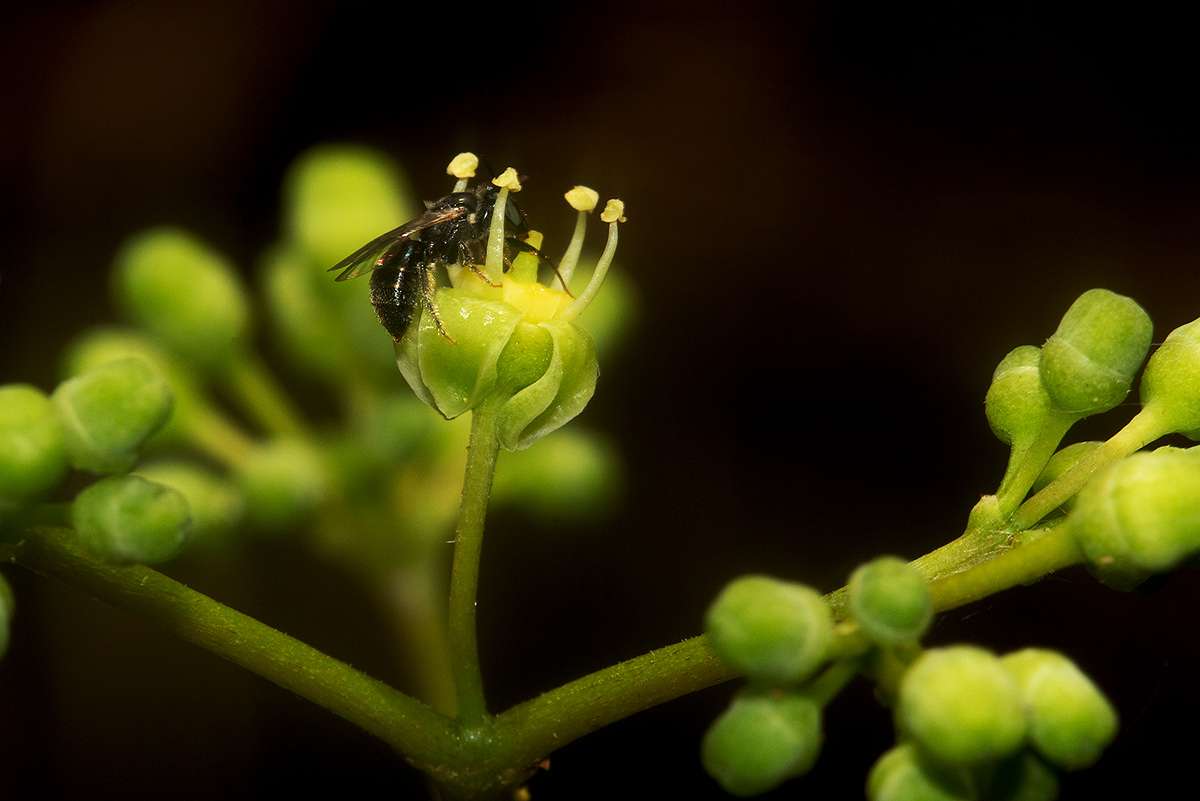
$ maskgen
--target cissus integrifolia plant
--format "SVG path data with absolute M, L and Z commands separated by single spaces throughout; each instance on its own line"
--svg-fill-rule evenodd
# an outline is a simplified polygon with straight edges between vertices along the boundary
M 855 569 L 845 587 L 829 593 L 763 574 L 737 578 L 719 594 L 705 617 L 706 634 L 606 668 L 506 710 L 493 709 L 478 655 L 475 614 L 484 524 L 489 502 L 518 504 L 551 518 L 599 515 L 621 491 L 619 460 L 605 441 L 575 422 L 597 389 L 598 366 L 626 331 L 633 297 L 613 264 L 624 204 L 610 200 L 599 215 L 609 230 L 603 252 L 585 268 L 584 232 L 600 196 L 584 186 L 565 193 L 578 221 L 562 258 L 553 259 L 513 199 L 520 182 L 513 170 L 471 188 L 475 159 L 466 153 L 451 162 L 452 192 L 420 210 L 394 163 L 363 147 L 323 146 L 301 156 L 286 175 L 282 234 L 257 264 L 258 304 L 229 259 L 192 232 L 172 226 L 134 235 L 117 256 L 112 291 L 131 326 L 88 331 L 65 355 L 63 382 L 50 393 L 19 383 L 0 387 L 0 555 L 143 617 L 332 710 L 388 743 L 445 799 L 517 798 L 550 752 L 612 722 L 739 675 L 747 681 L 698 743 L 703 768 L 730 794 L 752 797 L 808 772 L 819 762 L 829 704 L 849 682 L 865 677 L 894 714 L 896 741 L 864 777 L 871 800 L 1055 798 L 1064 773 L 1092 766 L 1117 735 L 1118 712 L 1069 657 L 1043 647 L 998 654 L 978 644 L 925 644 L 935 614 L 1079 563 L 1119 590 L 1186 563 L 1200 553 L 1200 456 L 1192 448 L 1141 449 L 1168 433 L 1200 437 L 1200 321 L 1176 329 L 1151 357 L 1141 382 L 1142 411 L 1107 441 L 1060 445 L 1074 422 L 1121 405 L 1151 347 L 1151 320 L 1134 300 L 1100 288 L 1082 294 L 1043 346 L 1018 346 L 997 366 L 985 403 L 987 421 L 1012 454 L 997 489 L 970 509 L 962 536 L 915 560 L 885 554 Z M 412 685 L 398 690 L 146 567 L 236 549 L 246 538 L 290 533 L 374 592 L 411 663 Z M 262 329 L 298 377 L 325 389 L 341 411 L 335 419 L 313 419 L 283 388 L 256 349 Z M 14 593 L 0 575 L 0 655 L 8 646 Z M 330 265 L 344 277 L 371 274 L 370 282 L 335 282 Z

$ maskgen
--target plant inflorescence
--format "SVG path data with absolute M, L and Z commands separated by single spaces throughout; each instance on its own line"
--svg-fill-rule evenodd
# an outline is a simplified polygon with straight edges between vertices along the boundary
M 961 536 L 913 562 L 884 555 L 859 567 L 831 594 L 760 574 L 734 579 L 707 610 L 707 634 L 607 668 L 504 711 L 490 707 L 476 642 L 476 603 L 484 522 L 489 503 L 517 503 L 559 515 L 594 515 L 620 490 L 619 460 L 602 438 L 572 424 L 594 394 L 599 360 L 627 328 L 629 291 L 618 273 L 607 280 L 625 207 L 611 200 L 600 215 L 609 237 L 591 269 L 582 269 L 584 230 L 600 196 L 583 186 L 566 193 L 579 218 L 572 241 L 556 261 L 511 198 L 521 188 L 513 170 L 472 189 L 473 156 L 452 161 L 453 191 L 418 213 L 388 159 L 362 148 L 328 146 L 302 156 L 287 175 L 283 234 L 257 267 L 270 333 L 296 373 L 327 388 L 343 410 L 337 423 L 314 423 L 280 385 L 256 350 L 253 297 L 227 258 L 187 230 L 163 228 L 137 234 L 117 255 L 112 292 L 133 326 L 88 332 L 65 355 L 62 382 L 49 393 L 23 383 L 0 386 L 0 551 L 9 561 L 74 585 L 319 703 L 383 739 L 426 775 L 440 798 L 512 798 L 553 749 L 646 708 L 740 675 L 747 681 L 701 741 L 703 768 L 732 795 L 753 796 L 810 771 L 820 756 L 826 707 L 850 681 L 866 676 L 895 717 L 896 741 L 865 777 L 871 800 L 1056 798 L 1062 773 L 1091 766 L 1117 735 L 1118 713 L 1096 685 L 1063 653 L 1031 647 L 1000 655 L 974 644 L 923 647 L 934 615 L 1079 563 L 1113 588 L 1127 590 L 1200 554 L 1200 452 L 1193 448 L 1142 449 L 1169 433 L 1200 439 L 1200 321 L 1175 329 L 1150 357 L 1141 380 L 1141 411 L 1107 441 L 1060 446 L 1072 424 L 1121 405 L 1150 351 L 1153 325 L 1136 301 L 1100 288 L 1080 295 L 1043 347 L 1018 346 L 997 367 L 986 397 L 987 421 L 1012 454 L 999 486 L 972 508 Z M 302 529 L 307 546 L 350 571 L 385 601 L 413 662 L 414 686 L 403 693 L 145 566 L 227 550 L 247 535 Z M 0 655 L 8 646 L 14 593 L 0 575 Z M 331 264 L 347 278 L 371 273 L 369 295 L 328 275 Z M 447 539 L 454 542 L 452 563 L 441 560 Z

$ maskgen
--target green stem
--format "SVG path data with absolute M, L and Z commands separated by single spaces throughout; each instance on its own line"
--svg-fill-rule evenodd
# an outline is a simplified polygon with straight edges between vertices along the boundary
M 496 718 L 493 731 L 494 759 L 498 763 L 533 766 L 551 752 L 584 735 L 646 709 L 733 678 L 738 675 L 718 658 L 704 635 L 660 649 L 596 672 L 516 706 Z
M 1168 433 L 1169 426 L 1154 406 L 1145 408 L 1107 441 L 1083 458 L 1080 462 L 1019 507 L 1013 515 L 1010 525 L 1013 530 L 1020 531 L 1029 529 L 1044 517 L 1078 492 L 1102 467 L 1127 456 Z
M 0 547 L 0 554 L 27 569 L 62 581 L 94 597 L 159 626 L 189 642 L 194 643 L 324 707 L 387 742 L 417 764 L 444 764 L 459 749 L 450 731 L 449 720 L 423 704 L 337 660 L 144 566 L 115 567 L 96 561 L 80 545 L 72 529 L 41 527 L 27 530 L 23 539 Z
M 290 437 L 301 437 L 312 436 L 308 425 L 274 377 L 258 357 L 249 351 L 232 361 L 224 377 L 243 409 L 257 421 L 271 436 Z
M 476 636 L 476 614 L 479 567 L 487 505 L 491 492 L 499 446 L 495 423 L 495 409 L 491 401 L 486 401 L 472 412 L 471 431 L 462 500 L 459 513 L 452 566 L 449 599 L 449 633 L 451 661 L 460 721 L 467 726 L 477 726 L 485 721 L 487 714 Z
M 997 492 L 1000 519 L 1006 520 L 1020 504 L 1043 470 L 1067 431 L 1081 418 L 1077 415 L 1050 409 L 1047 414 L 1033 441 L 1022 451 L 1014 446 L 1012 467 L 1006 474 Z
M 959 607 L 1009 588 L 1039 579 L 1051 572 L 1083 562 L 1083 556 L 1067 525 L 1060 525 L 1053 528 L 1027 532 L 1018 544 L 967 570 L 933 581 L 930 586 L 935 611 L 940 612 Z

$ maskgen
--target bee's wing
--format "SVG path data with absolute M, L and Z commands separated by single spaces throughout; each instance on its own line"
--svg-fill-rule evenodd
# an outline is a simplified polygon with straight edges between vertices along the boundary
M 419 217 L 374 239 L 329 269 L 329 271 L 343 271 L 334 279 L 342 282 L 370 272 L 386 263 L 398 244 L 422 231 L 438 224 L 459 218 L 466 212 L 461 206 L 427 211 Z

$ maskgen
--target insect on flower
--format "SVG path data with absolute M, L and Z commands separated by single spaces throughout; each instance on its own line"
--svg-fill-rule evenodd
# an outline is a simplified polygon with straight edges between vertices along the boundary
M 433 295 L 436 284 L 434 269 L 456 264 L 469 269 L 491 284 L 478 265 L 485 261 L 489 231 L 500 187 L 487 182 L 467 191 L 456 191 L 426 205 L 426 211 L 415 219 L 376 238 L 332 267 L 330 271 L 342 270 L 335 280 L 344 281 L 371 272 L 370 295 L 378 320 L 396 342 L 403 338 L 420 308 L 427 309 L 440 334 L 453 343 L 439 317 Z M 504 254 L 506 266 L 511 261 L 510 253 L 517 251 L 533 253 L 540 261 L 550 262 L 539 250 L 525 241 L 529 226 L 524 213 L 510 196 L 504 207 Z M 456 189 L 465 190 L 465 179 L 461 179 Z

